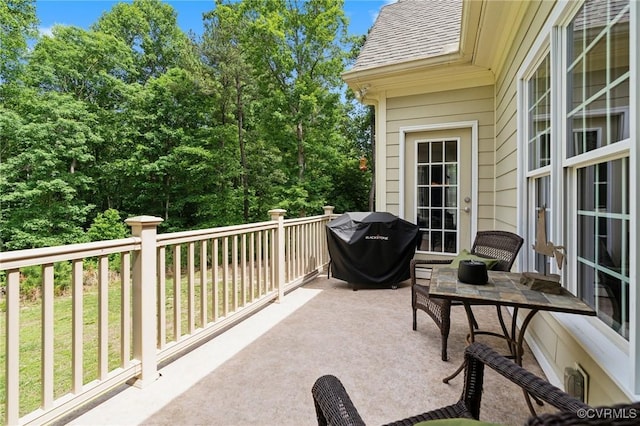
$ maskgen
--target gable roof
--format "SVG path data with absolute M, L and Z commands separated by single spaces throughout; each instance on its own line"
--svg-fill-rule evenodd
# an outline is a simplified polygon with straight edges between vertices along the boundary
M 367 39 L 351 71 L 357 71 L 392 64 L 438 56 L 459 51 L 460 44 L 462 9 L 462 0 L 400 0 L 394 3 L 383 7 L 374 25 L 368 34 Z

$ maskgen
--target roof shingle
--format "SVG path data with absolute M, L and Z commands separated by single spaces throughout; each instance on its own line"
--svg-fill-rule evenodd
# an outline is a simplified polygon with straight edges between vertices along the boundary
M 459 51 L 462 7 L 462 0 L 400 0 L 382 8 L 352 69 L 353 71 L 400 63 L 407 61 L 432 57 Z

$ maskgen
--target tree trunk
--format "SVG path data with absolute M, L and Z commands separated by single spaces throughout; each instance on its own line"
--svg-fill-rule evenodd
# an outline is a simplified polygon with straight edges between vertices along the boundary
M 236 77 L 237 111 L 237 128 L 240 153 L 241 171 L 241 180 L 243 191 L 243 216 L 245 223 L 249 221 L 249 196 L 248 173 L 248 168 L 245 147 L 245 141 L 243 135 L 243 117 L 242 86 L 239 77 Z
M 304 139 L 303 141 L 303 126 L 301 122 L 298 122 L 296 130 L 297 130 L 298 154 L 298 164 L 299 172 L 298 174 L 299 182 L 302 182 L 304 179 L 305 165 Z

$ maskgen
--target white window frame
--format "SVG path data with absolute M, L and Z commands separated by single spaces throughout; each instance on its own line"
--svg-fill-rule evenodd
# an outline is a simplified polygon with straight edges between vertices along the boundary
M 640 189 L 639 127 L 640 115 L 639 83 L 640 59 L 637 46 L 633 46 L 633 40 L 640 40 L 640 2 L 631 0 L 630 19 L 630 41 L 629 111 L 623 111 L 629 119 L 629 139 L 611 144 L 593 151 L 567 158 L 567 147 L 563 137 L 567 132 L 566 118 L 568 109 L 565 87 L 567 83 L 566 71 L 566 28 L 585 1 L 558 1 L 544 27 L 536 39 L 517 76 L 518 82 L 518 209 L 529 208 L 529 178 L 544 175 L 548 172 L 551 176 L 551 200 L 559 200 L 552 205 L 551 217 L 564 218 L 562 222 L 551 220 L 548 239 L 557 243 L 564 243 L 568 248 L 567 267 L 562 271 L 563 281 L 574 295 L 577 291 L 576 276 L 576 253 L 571 249 L 577 247 L 576 223 L 574 215 L 577 211 L 575 188 L 577 168 L 589 164 L 625 157 L 629 158 L 629 194 L 637 194 Z M 640 399 L 640 301 L 638 262 L 631 262 L 629 273 L 630 278 L 629 301 L 629 340 L 627 341 L 597 318 L 557 313 L 550 314 L 574 337 L 583 348 L 632 400 Z M 551 87 L 552 93 L 551 152 L 552 158 L 549 166 L 529 172 L 527 123 L 528 118 L 527 97 L 527 81 L 548 51 L 551 51 Z M 629 259 L 639 259 L 640 251 L 639 224 L 640 218 L 640 204 L 637 196 L 630 195 Z M 521 235 L 529 235 L 528 213 L 520 210 L 518 226 Z M 519 267 L 526 271 L 532 264 L 532 256 L 521 256 Z M 525 247 L 535 243 L 525 238 Z
M 524 230 L 525 247 L 531 247 L 535 242 L 535 230 L 536 224 L 534 211 L 536 207 L 535 179 L 550 176 L 551 182 L 550 186 L 553 187 L 552 163 L 557 154 L 554 150 L 553 121 L 550 125 L 549 133 L 550 139 L 549 155 L 551 156 L 550 164 L 530 170 L 529 145 L 530 141 L 529 134 L 529 121 L 530 99 L 529 82 L 544 60 L 548 55 L 550 62 L 550 70 L 553 71 L 549 43 L 545 40 L 542 47 L 538 49 L 538 53 L 530 59 L 529 65 L 520 75 L 518 80 L 520 93 L 519 100 L 522 106 L 519 110 L 521 113 L 519 129 L 521 129 L 522 137 L 525 142 L 518 145 L 523 149 L 519 149 L 519 169 L 523 170 L 523 179 L 522 188 L 525 188 L 521 206 L 525 206 L 525 211 L 519 216 L 523 222 L 520 229 Z M 523 270 L 531 271 L 535 269 L 535 255 L 531 249 L 528 256 L 522 256 L 522 262 Z M 551 209 L 548 226 L 549 230 L 548 240 L 553 240 L 550 236 L 554 232 L 551 228 L 554 222 L 553 217 L 553 206 L 546 206 Z M 553 87 L 550 87 L 550 101 L 551 105 L 550 116 L 554 118 L 555 100 L 553 96 Z M 552 272 L 557 273 L 552 263 Z M 558 198 L 553 198 L 550 193 L 550 201 Z M 549 75 L 553 83 L 553 75 Z

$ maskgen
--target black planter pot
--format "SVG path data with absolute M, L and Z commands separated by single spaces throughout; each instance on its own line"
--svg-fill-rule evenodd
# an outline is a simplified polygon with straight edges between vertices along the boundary
M 488 280 L 488 277 L 486 264 L 480 261 L 472 260 L 463 260 L 459 262 L 458 273 L 458 277 L 459 281 L 470 284 L 479 285 L 486 284 Z

